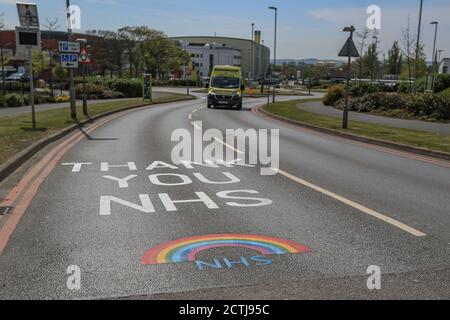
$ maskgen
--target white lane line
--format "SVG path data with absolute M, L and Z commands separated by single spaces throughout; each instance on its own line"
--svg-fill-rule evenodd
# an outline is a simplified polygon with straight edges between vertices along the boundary
M 217 137 L 214 137 L 214 139 L 223 145 L 232 150 L 238 153 L 239 154 L 245 154 L 245 152 L 243 152 L 240 150 L 224 142 L 224 141 Z
M 364 213 L 376 218 L 389 224 L 400 229 L 417 237 L 422 237 L 426 236 L 426 234 L 416 229 L 396 220 L 376 211 L 355 202 L 318 186 L 311 183 L 279 169 L 272 169 L 287 178 L 309 188 L 326 195 L 334 199 L 358 210 Z M 238 152 L 244 153 L 243 152 L 234 148 L 235 147 L 230 146 L 219 139 L 215 139 L 227 147 Z
M 407 225 L 387 216 L 376 211 L 366 207 L 346 198 L 311 183 L 295 176 L 286 172 L 281 170 L 277 170 L 278 173 L 284 176 L 289 179 L 305 186 L 335 199 L 362 212 L 374 217 L 387 223 L 392 225 L 417 237 L 422 237 L 426 236 L 426 234 L 414 228 Z

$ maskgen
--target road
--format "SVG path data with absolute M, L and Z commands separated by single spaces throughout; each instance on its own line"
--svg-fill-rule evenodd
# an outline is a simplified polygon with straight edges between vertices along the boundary
M 27 167 L 29 173 L 20 184 L 18 179 L 4 183 L 2 193 L 19 183 L 2 205 L 14 206 L 13 212 L 0 218 L 0 299 L 67 299 L 116 298 L 144 299 L 222 298 L 369 298 L 450 298 L 449 282 L 450 268 L 450 163 L 355 142 L 294 127 L 262 117 L 252 112 L 252 108 L 263 103 L 263 99 L 248 99 L 242 111 L 205 108 L 205 97 L 198 93 L 198 100 L 134 110 L 90 126 L 47 149 Z M 203 130 L 214 128 L 221 130 L 242 128 L 280 129 L 280 170 L 277 175 L 261 176 L 260 166 L 251 167 L 239 165 L 218 167 L 174 165 L 171 156 L 174 144 L 170 139 L 176 128 L 196 132 L 192 121 L 202 121 Z M 197 249 L 196 262 L 176 263 L 184 256 L 168 249 L 176 248 L 189 249 L 193 236 L 205 242 L 205 246 Z M 367 289 L 368 269 L 371 265 L 381 269 L 381 291 Z M 267 256 L 263 252 L 276 243 L 289 252 Z M 68 278 L 79 273 L 80 289 L 67 286 Z M 200 198 L 205 201 L 185 203 L 175 201 Z M 259 199 L 227 199 L 226 195 Z M 211 242 L 219 235 L 228 241 Z M 115 197 L 110 207 L 106 204 Z

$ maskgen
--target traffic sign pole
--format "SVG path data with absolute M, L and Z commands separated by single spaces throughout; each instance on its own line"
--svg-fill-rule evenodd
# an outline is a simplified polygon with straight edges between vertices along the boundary
M 70 103 L 71 117 L 75 122 L 77 119 L 76 104 L 76 100 L 74 84 L 74 69 L 70 68 L 69 70 L 70 86 Z M 71 22 L 70 1 L 71 0 L 66 0 L 66 10 L 67 14 L 68 30 L 68 40 L 70 43 L 72 33 Z
M 351 78 L 351 57 L 359 57 L 358 51 L 353 41 L 353 34 L 356 29 L 352 26 L 344 29 L 345 32 L 350 32 L 350 35 L 344 46 L 340 52 L 338 56 L 344 57 L 348 57 L 347 77 L 346 82 L 345 102 L 343 114 L 343 128 L 346 129 L 348 128 L 349 101 L 350 82 Z
M 86 64 L 84 64 L 82 65 L 83 71 L 83 112 L 84 116 L 88 117 L 87 102 L 86 84 Z
M 32 58 L 32 50 L 29 50 L 29 68 L 30 88 L 30 101 L 32 112 L 32 127 L 34 131 L 36 128 L 36 123 L 35 106 L 34 87 L 33 69 Z

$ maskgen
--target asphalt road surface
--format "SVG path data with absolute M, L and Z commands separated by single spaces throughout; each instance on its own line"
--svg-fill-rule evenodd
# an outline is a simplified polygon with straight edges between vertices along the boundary
M 106 298 L 157 299 L 274 298 L 285 299 L 334 298 L 450 298 L 450 163 L 346 140 L 297 128 L 264 118 L 250 111 L 265 100 L 248 98 L 242 111 L 219 109 L 207 110 L 204 96 L 198 94 L 198 100 L 145 108 L 110 117 L 51 146 L 2 186 L 3 195 L 18 184 L 1 205 L 14 207 L 12 213 L 0 217 L 0 299 L 75 299 Z M 194 134 L 193 121 L 202 121 L 203 129 L 280 129 L 280 172 L 276 175 L 262 176 L 261 166 L 221 165 L 217 168 L 198 165 L 173 165 L 171 154 L 176 143 L 170 141 L 175 129 L 185 129 Z M 178 245 L 188 251 L 192 238 L 205 240 L 205 246 L 197 249 L 194 262 L 176 263 L 184 256 L 175 254 L 171 245 Z M 264 255 L 275 242 L 291 250 L 285 254 Z M 377 270 L 381 271 L 381 290 L 370 278 Z M 210 242 L 219 234 L 230 241 Z M 200 202 L 175 202 L 202 198 Z M 369 291 L 368 279 L 376 287 Z

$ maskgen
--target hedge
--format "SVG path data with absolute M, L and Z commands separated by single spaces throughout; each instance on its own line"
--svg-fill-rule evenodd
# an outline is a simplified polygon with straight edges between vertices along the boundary
M 331 106 L 335 106 L 337 102 L 338 101 L 344 98 L 345 93 L 345 89 L 344 86 L 340 85 L 336 85 L 336 86 L 329 87 L 329 88 L 325 97 L 323 101 L 324 105 Z
M 393 93 L 374 93 L 361 97 L 352 99 L 349 106 L 350 110 L 361 112 L 384 111 L 401 110 L 415 117 L 437 120 L 450 120 L 450 97 L 443 94 L 435 94 L 429 93 L 412 95 Z

